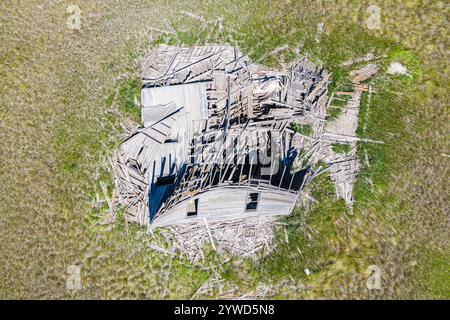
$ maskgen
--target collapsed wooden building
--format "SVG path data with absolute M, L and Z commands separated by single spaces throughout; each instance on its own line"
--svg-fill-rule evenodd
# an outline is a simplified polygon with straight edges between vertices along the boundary
M 143 63 L 143 84 L 141 94 L 142 126 L 130 135 L 122 144 L 114 160 L 115 180 L 119 203 L 127 208 L 127 219 L 144 225 L 162 226 L 201 221 L 206 218 L 211 222 L 260 216 L 287 215 L 291 213 L 302 191 L 323 168 L 313 166 L 311 160 L 319 147 L 325 123 L 325 111 L 328 102 L 327 93 L 329 73 L 304 58 L 284 73 L 269 71 L 253 63 L 237 49 L 227 46 L 206 46 L 189 48 L 165 46 L 159 46 Z M 296 133 L 296 126 L 308 126 L 311 132 L 307 135 Z

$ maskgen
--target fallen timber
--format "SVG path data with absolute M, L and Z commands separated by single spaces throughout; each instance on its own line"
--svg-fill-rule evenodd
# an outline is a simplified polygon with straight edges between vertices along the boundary
M 146 226 L 151 230 L 157 227 L 169 233 L 179 249 L 195 261 L 201 259 L 203 242 L 209 242 L 215 250 L 225 250 L 244 255 L 263 249 L 272 250 L 274 216 L 290 214 L 309 183 L 322 172 L 336 173 L 330 167 L 313 170 L 314 164 L 328 156 L 331 143 L 344 139 L 353 143 L 358 139 L 340 132 L 332 133 L 326 129 L 326 110 L 329 106 L 328 87 L 331 75 L 322 67 L 318 67 L 305 58 L 298 61 L 286 72 L 275 72 L 254 64 L 237 49 L 226 46 L 197 46 L 192 48 L 159 46 L 143 62 L 141 101 L 142 126 L 131 131 L 112 160 L 115 174 L 116 196 L 113 203 L 126 208 L 126 220 Z M 376 72 L 376 66 L 371 65 L 352 74 L 358 93 L 365 88 L 361 83 Z M 295 132 L 293 124 L 312 127 L 312 136 L 303 135 Z M 351 203 L 352 188 L 347 188 L 343 197 Z M 349 184 L 354 183 L 354 175 L 347 176 Z M 254 234 L 248 234 L 248 230 L 256 230 Z M 329 158 L 329 162 L 333 167 L 333 159 Z

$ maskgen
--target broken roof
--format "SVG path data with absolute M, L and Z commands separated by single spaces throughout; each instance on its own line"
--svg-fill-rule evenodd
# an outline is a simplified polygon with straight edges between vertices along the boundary
M 329 76 L 324 69 L 316 66 L 304 58 L 285 73 L 274 72 L 252 63 L 249 58 L 235 48 L 224 46 L 211 46 L 187 48 L 160 46 L 143 62 L 143 87 L 141 93 L 141 103 L 143 128 L 136 132 L 135 137 L 125 141 L 122 148 L 121 167 L 134 171 L 141 183 L 137 192 L 134 184 L 126 180 L 130 173 L 124 174 L 120 184 L 124 193 L 124 199 L 130 198 L 129 193 L 139 193 L 149 208 L 138 220 L 157 225 L 194 221 L 186 219 L 186 202 L 193 198 L 202 199 L 198 207 L 200 215 L 211 215 L 215 211 L 214 219 L 228 219 L 232 216 L 226 212 L 238 212 L 245 207 L 245 197 L 241 205 L 237 197 L 227 197 L 228 187 L 243 191 L 252 189 L 269 195 L 258 198 L 266 204 L 272 192 L 293 194 L 282 200 L 286 209 L 268 210 L 267 214 L 288 213 L 292 210 L 299 193 L 313 174 L 308 173 L 307 161 L 297 162 L 305 164 L 298 167 L 293 166 L 299 151 L 293 149 L 292 142 L 295 132 L 289 128 L 295 122 L 313 126 L 314 131 L 320 130 L 322 124 L 318 120 L 324 120 Z M 221 191 L 223 195 L 213 201 L 208 200 L 213 189 Z M 303 148 L 305 152 L 311 149 L 313 140 L 305 138 Z M 264 204 L 250 214 L 263 214 Z M 225 206 L 230 209 L 213 210 L 214 205 L 218 208 Z M 267 162 L 263 154 L 270 155 Z

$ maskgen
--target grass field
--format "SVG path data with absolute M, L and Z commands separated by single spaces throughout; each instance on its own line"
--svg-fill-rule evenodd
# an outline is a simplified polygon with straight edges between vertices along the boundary
M 70 30 L 67 26 L 67 8 L 73 1 L 30 2 L 3 1 L 0 5 L 1 46 L 0 51 L 0 164 L 0 298 L 190 298 L 202 283 L 214 276 L 213 267 L 230 285 L 239 284 L 239 294 L 251 292 L 261 283 L 274 285 L 280 298 L 449 298 L 448 195 L 449 155 L 447 35 L 449 8 L 443 0 L 425 4 L 421 1 L 330 1 L 322 2 L 300 1 L 83 1 L 78 4 L 81 10 L 81 30 Z M 113 190 L 108 158 L 121 140 L 123 119 L 140 119 L 133 104 L 140 73 L 138 59 L 158 43 L 181 44 L 227 43 L 237 46 L 257 62 L 276 69 L 293 60 L 299 52 L 324 65 L 333 73 L 332 91 L 347 89 L 349 68 L 341 67 L 342 62 L 362 56 L 370 52 L 380 56 L 381 71 L 371 84 L 377 91 L 370 96 L 364 94 L 358 134 L 362 137 L 385 141 L 382 145 L 361 143 L 357 149 L 364 167 L 357 181 L 355 209 L 351 213 L 341 201 L 335 200 L 329 179 L 325 176 L 313 185 L 317 202 L 286 219 L 289 244 L 284 241 L 284 232 L 280 233 L 279 248 L 273 256 L 254 262 L 237 259 L 224 263 L 212 253 L 204 266 L 193 266 L 185 260 L 158 255 L 147 247 L 149 241 L 164 241 L 157 236 L 150 237 L 139 227 L 125 225 L 120 217 L 114 225 L 104 225 L 107 205 L 96 200 L 103 197 L 102 183 L 110 195 Z M 71 264 L 81 266 L 82 289 L 74 292 L 66 290 L 67 269 Z M 377 264 L 382 271 L 382 290 L 366 290 L 367 266 Z M 381 29 L 367 29 L 368 7 L 374 3 L 381 9 Z M 390 61 L 399 61 L 409 68 L 411 76 L 389 76 L 384 72 Z M 323 34 L 316 31 L 323 22 Z M 305 267 L 313 273 L 305 276 Z M 218 291 L 205 298 L 217 296 Z

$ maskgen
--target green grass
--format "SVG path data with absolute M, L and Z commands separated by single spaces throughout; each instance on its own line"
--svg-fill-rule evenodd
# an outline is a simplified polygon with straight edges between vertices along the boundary
M 354 85 L 349 76 L 348 71 L 346 68 L 335 67 L 333 72 L 332 75 L 331 81 L 328 88 L 329 89 L 329 93 L 330 95 L 335 92 L 337 91 L 352 92 L 354 91 Z M 346 96 L 339 96 L 339 98 L 341 98 L 345 99 Z
M 351 97 L 347 95 L 342 95 L 344 96 L 334 97 L 334 98 L 331 103 L 331 106 L 341 107 L 345 107 L 350 99 L 351 99 Z
M 118 97 L 119 109 L 127 116 L 134 120 L 135 122 L 140 123 L 141 119 L 140 108 L 140 101 L 141 81 L 137 79 L 128 79 L 120 82 L 118 92 Z
M 397 45 L 397 46 L 392 47 L 388 54 L 386 61 L 386 65 L 395 62 L 399 62 L 407 67 L 409 73 L 412 77 L 412 79 L 403 78 L 405 80 L 409 80 L 418 79 L 422 74 L 422 68 L 420 60 L 417 55 L 411 50 L 405 48 L 401 46 Z
M 297 133 L 307 136 L 312 136 L 313 134 L 313 129 L 311 125 L 309 124 L 305 124 L 293 123 L 292 126 L 294 131 Z
M 373 182 L 375 187 L 383 190 L 388 185 L 390 172 L 401 169 L 402 164 L 395 159 L 392 155 L 403 151 L 396 150 L 398 145 L 404 143 L 413 143 L 412 137 L 404 134 L 406 130 L 404 118 L 409 114 L 408 108 L 413 108 L 414 101 L 411 99 L 412 87 L 407 84 L 407 80 L 397 77 L 388 78 L 380 77 L 373 81 L 372 85 L 377 88 L 377 94 L 372 94 L 370 106 L 368 104 L 368 93 L 363 93 L 361 104 L 359 127 L 357 132 L 359 137 L 384 141 L 384 144 L 374 144 L 362 142 L 358 143 L 358 153 L 360 156 L 360 160 L 365 166 L 360 174 L 360 178 L 357 182 L 356 195 L 357 200 L 364 201 L 365 195 L 371 197 L 367 190 L 367 182 L 369 178 Z M 403 90 L 403 94 L 398 94 L 399 87 Z M 401 154 L 409 158 L 412 154 Z M 403 112 L 398 111 L 400 106 Z
M 331 121 L 337 119 L 342 114 L 343 110 L 347 105 L 352 96 L 347 95 L 339 95 L 338 97 L 334 96 L 328 109 L 327 110 L 327 114 L 326 118 Z M 345 88 L 341 87 L 337 90 L 342 91 L 353 91 L 353 89 Z
M 213 275 L 207 270 L 209 261 L 201 269 L 179 260 L 155 254 L 146 247 L 147 241 L 161 241 L 145 234 L 142 229 L 132 226 L 127 230 L 121 226 L 99 226 L 107 212 L 106 206 L 91 202 L 100 191 L 99 182 L 106 182 L 111 193 L 112 182 L 107 160 L 120 140 L 120 123 L 125 115 L 138 121 L 139 115 L 134 100 L 138 87 L 139 74 L 136 58 L 144 56 L 151 45 L 160 43 L 183 44 L 224 43 L 235 45 L 257 62 L 275 68 L 296 58 L 296 48 L 333 73 L 330 91 L 353 89 L 347 78 L 351 68 L 340 67 L 342 62 L 370 53 L 387 56 L 378 61 L 383 68 L 372 84 L 376 90 L 367 109 L 367 93 L 363 97 L 358 136 L 385 141 L 382 145 L 358 143 L 358 152 L 363 164 L 367 153 L 369 161 L 358 177 L 353 215 L 348 214 L 342 202 L 335 200 L 325 183 L 316 189 L 319 201 L 308 211 L 298 212 L 287 220 L 288 244 L 284 243 L 284 230 L 280 230 L 279 253 L 257 263 L 237 258 L 228 263 L 216 257 L 210 260 L 224 269 L 223 277 L 240 284 L 243 292 L 253 289 L 259 281 L 276 282 L 289 275 L 306 283 L 334 289 L 344 286 L 338 293 L 311 293 L 310 297 L 367 298 L 368 292 L 355 290 L 365 280 L 364 269 L 369 264 L 376 263 L 389 272 L 384 275 L 391 288 L 374 297 L 446 297 L 448 256 L 444 254 L 446 234 L 441 230 L 447 219 L 445 211 L 448 161 L 439 154 L 448 153 L 447 88 L 448 78 L 445 39 L 447 35 L 445 8 L 442 2 L 382 3 L 383 26 L 381 30 L 369 31 L 364 25 L 366 2 L 271 2 L 230 0 L 226 2 L 203 3 L 178 1 L 124 4 L 84 3 L 80 5 L 83 16 L 81 32 L 64 28 L 66 18 L 60 6 L 48 6 L 36 12 L 34 1 L 2 10 L 4 42 L 0 50 L 2 117 L 1 161 L 7 169 L 1 170 L 0 214 L 3 221 L 0 256 L 0 298 L 72 298 L 65 288 L 66 267 L 79 262 L 83 267 L 85 289 L 74 298 L 189 298 L 202 282 Z M 398 61 L 408 68 L 412 76 L 387 76 L 383 73 L 391 61 Z M 325 23 L 325 33 L 316 41 L 317 23 Z M 290 288 L 281 286 L 278 297 L 290 296 Z M 306 279 L 303 267 L 307 267 L 315 273 Z M 191 12 L 205 20 L 187 17 L 183 11 Z M 170 279 L 162 277 L 170 267 Z M 417 266 L 403 270 L 415 261 Z M 294 253 L 298 246 L 303 254 Z M 149 28 L 162 29 L 164 34 Z
M 425 248 L 423 248 L 423 256 L 420 257 L 418 262 L 420 267 L 415 271 L 415 277 L 418 282 L 418 287 L 422 294 L 432 299 L 443 299 L 447 300 L 450 299 L 450 294 L 449 290 L 450 284 L 450 257 L 449 253 L 439 252 L 431 252 Z
M 351 150 L 351 146 L 350 144 L 340 143 L 338 144 L 332 144 L 332 148 L 333 152 L 337 153 L 338 154 L 348 154 Z
M 338 220 L 347 214 L 348 210 L 343 200 L 336 200 L 335 195 L 334 185 L 328 175 L 324 174 L 311 184 L 311 194 L 317 200 L 310 209 L 297 209 L 292 215 L 279 219 L 286 225 L 278 230 L 277 237 L 277 248 L 273 253 L 257 261 L 243 259 L 236 257 L 224 266 L 224 272 L 220 275 L 233 284 L 239 285 L 242 289 L 253 290 L 260 283 L 276 284 L 284 280 L 294 281 L 294 283 L 307 283 L 312 275 L 306 276 L 305 268 L 315 275 L 325 271 L 335 262 L 335 252 L 330 248 L 329 242 L 339 242 L 339 230 L 337 226 Z M 286 297 L 284 293 L 279 298 Z M 289 239 L 286 243 L 286 234 Z
M 302 21 L 292 14 L 295 10 L 285 9 L 283 16 L 275 18 L 270 28 L 259 22 L 259 18 L 268 14 L 269 8 L 261 5 L 258 11 L 251 13 L 255 16 L 244 25 L 233 25 L 232 19 L 224 26 L 225 30 L 233 27 L 238 29 L 236 33 L 212 33 L 213 38 L 220 43 L 223 36 L 238 46 L 253 59 L 269 66 L 276 66 L 295 57 L 291 43 L 302 43 L 304 52 L 311 53 L 310 58 L 317 63 L 324 63 L 332 73 L 332 81 L 329 88 L 330 93 L 337 91 L 354 91 L 353 85 L 349 79 L 350 68 L 341 67 L 340 63 L 370 52 L 381 55 L 387 52 L 388 58 L 379 62 L 385 67 L 392 59 L 417 68 L 417 61 L 409 52 L 388 39 L 370 35 L 354 25 L 336 24 L 329 32 L 324 35 L 320 43 L 313 41 L 308 18 Z M 339 228 L 337 221 L 346 215 L 347 209 L 343 201 L 336 200 L 328 179 L 327 183 L 322 181 L 317 183 L 315 195 L 319 201 L 310 210 L 298 212 L 286 219 L 289 244 L 286 243 L 284 230 L 279 233 L 277 252 L 258 262 L 236 258 L 222 266 L 223 270 L 222 276 L 230 282 L 239 284 L 242 288 L 253 289 L 258 282 L 274 283 L 288 277 L 303 281 L 308 281 L 303 269 L 307 268 L 315 274 L 314 282 L 330 269 L 343 262 L 350 269 L 364 261 L 364 250 L 369 253 L 375 250 L 371 244 L 359 246 L 362 251 L 355 255 L 357 259 L 348 259 L 343 252 L 332 252 L 329 242 L 339 242 L 338 232 Z M 379 190 L 387 187 L 395 160 L 388 156 L 393 140 L 389 132 L 404 132 L 402 114 L 394 110 L 399 101 L 398 88 L 410 79 L 400 79 L 400 83 L 395 80 L 379 77 L 374 83 L 379 93 L 372 97 L 372 103 L 377 106 L 377 110 L 371 112 L 365 131 L 361 134 L 362 122 L 359 133 L 361 137 L 390 140 L 390 145 L 373 145 L 362 143 L 358 146 L 361 159 L 367 152 L 371 165 L 370 170 L 364 169 L 359 178 L 356 190 L 357 203 L 356 210 L 358 216 L 368 207 L 373 196 L 372 186 Z M 186 32 L 177 33 L 177 41 L 182 44 L 207 43 L 206 35 L 198 30 L 195 25 Z M 329 119 L 336 119 L 342 111 L 341 107 L 345 106 L 347 97 L 333 100 L 334 107 L 329 109 Z M 295 131 L 308 136 L 312 135 L 312 128 L 307 125 L 294 124 Z M 276 56 L 267 54 L 287 43 L 288 47 Z M 360 120 L 364 118 L 368 94 L 364 94 Z M 338 145 L 333 148 L 339 152 L 348 152 L 349 145 Z M 391 204 L 397 202 L 395 198 L 389 196 L 388 200 Z M 287 32 L 293 28 L 300 28 L 301 32 Z M 314 231 L 314 235 L 309 234 L 305 226 Z M 169 44 L 175 43 L 175 39 L 168 39 Z M 212 260 L 221 266 L 217 257 Z M 406 208 L 397 207 L 399 213 Z M 367 178 L 374 184 L 367 184 Z
M 307 276 L 304 271 L 307 267 L 313 274 L 319 272 L 329 264 L 333 259 L 333 254 L 328 244 L 329 241 L 336 240 L 337 232 L 335 224 L 337 219 L 347 211 L 345 203 L 335 198 L 334 185 L 331 180 L 327 175 L 321 175 L 310 188 L 313 190 L 312 195 L 317 201 L 310 210 L 299 209 L 292 215 L 281 220 L 287 224 L 285 228 L 288 238 L 288 243 L 286 243 L 284 230 L 280 231 L 278 237 L 278 246 L 275 252 L 257 264 L 256 269 L 264 280 L 277 281 L 284 279 L 291 276 L 296 280 L 305 280 Z
M 327 114 L 326 119 L 330 121 L 338 119 L 343 112 L 343 109 L 340 107 L 330 106 L 327 111 Z

